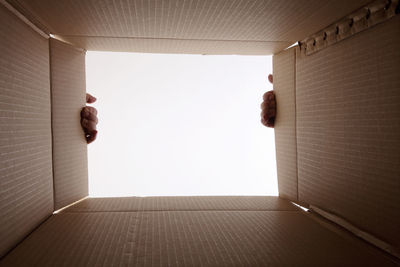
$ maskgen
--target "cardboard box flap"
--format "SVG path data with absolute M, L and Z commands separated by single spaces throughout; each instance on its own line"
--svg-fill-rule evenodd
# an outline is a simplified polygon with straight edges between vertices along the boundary
M 279 196 L 296 201 L 298 200 L 297 154 L 296 133 L 296 108 L 295 85 L 295 77 L 296 73 L 295 64 L 296 57 L 294 47 L 275 55 L 273 58 L 274 85 L 274 91 L 277 103 L 277 115 L 275 121 L 275 140 L 278 182 Z
M 278 211 L 298 211 L 299 209 L 289 202 L 278 197 L 270 196 L 192 196 L 190 197 L 130 197 L 108 198 L 89 198 L 68 208 L 63 212 L 97 212 L 134 211 L 192 211 L 211 210 L 215 211 L 228 210 L 236 211 L 244 210 L 253 211 L 257 210 L 262 211 L 267 211 L 271 210 Z
M 398 253 L 400 246 L 400 83 L 399 75 L 400 63 L 400 16 L 398 15 L 385 22 L 307 56 L 302 50 L 297 53 L 296 68 L 296 91 L 299 200 L 310 204 L 343 218 L 363 231 L 367 232 L 387 243 L 391 244 Z
M 72 203 L 88 195 L 87 145 L 83 131 L 80 125 L 80 112 L 86 101 L 85 66 L 85 52 L 77 49 L 67 44 L 52 38 L 50 42 L 51 78 L 52 114 L 53 152 L 54 186 L 55 210 L 59 209 Z
M 41 36 L 6 8 L 0 4 L 0 134 L 0 250 L 0 257 L 12 248 L 43 221 L 50 216 L 53 210 L 53 187 L 51 153 L 51 124 L 48 40 Z
M 197 266 L 230 266 L 235 265 L 258 266 L 395 266 L 395 264 L 366 244 L 343 238 L 337 234 L 328 230 L 305 215 L 301 212 L 279 211 L 169 211 L 167 212 L 105 212 L 83 213 L 64 213 L 55 215 L 4 259 L 4 264 L 10 266 L 18 265 L 53 266 L 63 265 L 68 266 Z
M 268 54 L 275 53 L 317 31 L 369 2 L 369 0 L 357 0 L 349 1 L 345 0 L 333 1 L 308 0 L 298 1 L 266 1 L 262 0 L 234 2 L 229 0 L 217 1 L 208 0 L 138 1 L 78 1 L 74 2 L 63 0 L 56 1 L 46 0 L 7 0 L 18 8 L 29 10 L 32 15 L 36 16 L 35 20 L 46 26 L 52 33 L 88 50 L 108 50 L 146 52 L 198 53 L 207 54 L 227 53 L 221 46 L 229 46 L 229 53 L 236 54 Z

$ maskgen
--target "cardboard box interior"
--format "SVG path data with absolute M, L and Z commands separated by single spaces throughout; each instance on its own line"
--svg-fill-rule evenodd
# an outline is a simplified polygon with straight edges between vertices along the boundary
M 0 0 L 0 88 L 1 138 L 0 265 L 145 265 L 261 265 L 336 266 L 341 265 L 389 266 L 398 264 L 400 255 L 400 79 L 398 70 L 400 65 L 400 32 L 399 1 L 251 1 L 130 1 L 100 1 Z M 275 131 L 279 190 L 280 197 L 194 197 L 98 199 L 86 199 L 56 214 L 51 213 L 88 196 L 86 143 L 79 123 L 80 109 L 85 103 L 85 50 L 128 51 L 140 52 L 261 55 L 274 54 L 274 86 L 278 105 Z M 291 205 L 289 200 L 310 207 L 308 214 Z M 300 40 L 300 46 L 284 50 L 290 45 Z M 319 214 L 334 222 L 320 218 Z

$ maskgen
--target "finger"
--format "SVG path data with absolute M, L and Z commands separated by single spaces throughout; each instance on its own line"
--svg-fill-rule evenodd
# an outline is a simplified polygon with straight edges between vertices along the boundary
M 271 113 L 270 114 L 269 110 L 263 110 L 261 113 L 261 122 L 264 126 L 273 128 L 274 127 L 275 117 L 275 112 Z
M 261 116 L 267 123 L 268 119 L 269 121 L 271 117 L 270 115 L 267 111 L 263 111 L 261 114 Z
M 269 118 L 271 117 L 275 117 L 276 115 L 276 108 L 273 106 L 268 106 L 268 108 L 263 110 L 264 114 L 267 114 Z
M 268 114 L 270 118 L 275 118 L 276 114 L 276 110 L 274 109 L 270 109 L 269 111 L 268 109 Z
M 263 119 L 265 118 L 261 118 L 261 123 L 265 126 L 267 126 L 267 122 Z
M 261 106 L 260 106 L 263 111 L 265 111 L 263 110 L 267 111 L 275 109 L 275 102 L 271 101 L 272 102 L 266 101 L 265 101 L 261 103 Z
M 262 115 L 260 116 L 266 120 L 266 121 L 272 118 L 275 118 L 276 114 L 276 109 L 263 109 L 260 115 Z
M 264 101 L 263 101 L 260 106 L 260 107 L 262 110 L 267 109 L 268 109 L 268 102 Z
M 261 122 L 264 126 L 272 128 L 274 128 L 274 123 L 269 121 L 264 121 L 266 120 L 262 119 Z
M 93 96 L 88 93 L 86 93 L 86 103 L 93 103 L 97 100 L 96 97 Z
M 267 121 L 269 119 L 270 115 L 269 110 L 267 109 L 263 109 L 260 114 L 262 118 L 263 118 Z
M 274 95 L 274 94 L 273 91 L 269 91 L 265 93 L 264 92 L 263 99 L 264 100 L 268 100 L 270 96 L 270 95 Z M 272 96 L 274 97 L 276 96 Z
M 273 75 L 271 74 L 269 74 L 268 77 L 269 82 L 272 84 L 273 84 Z
M 98 124 L 94 121 L 89 120 L 85 119 L 82 119 L 81 122 L 81 124 L 86 133 L 90 133 L 89 134 L 96 130 L 96 124 Z
M 260 114 L 261 118 L 264 118 L 266 114 L 265 110 L 262 110 Z
M 271 117 L 267 122 L 267 126 L 270 127 L 274 127 L 275 117 Z
M 85 117 L 82 118 L 85 119 L 86 119 L 95 123 L 96 124 L 98 124 L 98 120 L 97 116 L 91 113 L 89 113 L 89 115 Z
M 97 115 L 97 113 L 98 113 L 96 108 L 88 106 L 86 106 L 82 108 L 81 114 L 82 116 L 86 116 L 86 114 L 91 113 L 95 115 Z
M 262 117 L 261 122 L 262 124 L 267 127 L 273 128 L 274 126 L 274 120 L 266 120 L 263 118 Z
M 260 104 L 261 109 L 270 108 L 268 109 L 272 108 L 275 109 L 276 107 L 276 103 L 274 95 L 272 98 L 264 100 L 261 104 L 261 106 Z
M 276 102 L 273 100 L 271 101 L 266 102 L 269 104 L 266 106 L 266 107 L 271 110 L 275 110 L 276 108 Z
M 82 110 L 81 115 L 81 117 L 82 119 L 86 119 L 90 121 L 94 121 L 97 125 L 98 122 L 98 119 L 96 115 L 93 113 L 89 112 L 85 110 Z
M 86 137 L 87 143 L 89 144 L 96 140 L 97 134 L 98 133 L 96 129 L 95 132 L 94 130 L 91 134 L 87 134 Z

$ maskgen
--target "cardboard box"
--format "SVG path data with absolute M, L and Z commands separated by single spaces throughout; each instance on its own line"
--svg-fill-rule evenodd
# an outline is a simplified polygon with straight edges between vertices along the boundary
M 204 0 L 100 1 L 0 0 L 0 6 L 0 161 L 0 266 L 82 266 L 149 265 L 188 266 L 397 266 L 400 258 L 400 18 L 399 0 L 307 1 L 218 1 Z M 126 51 L 139 52 L 262 55 L 274 54 L 274 87 L 278 105 L 275 131 L 279 190 L 280 197 L 171 197 L 90 199 L 88 193 L 86 144 L 79 122 L 80 110 L 85 104 L 85 50 Z M 310 209 L 306 212 L 291 203 L 297 203 Z M 286 49 L 297 40 L 299 45 Z

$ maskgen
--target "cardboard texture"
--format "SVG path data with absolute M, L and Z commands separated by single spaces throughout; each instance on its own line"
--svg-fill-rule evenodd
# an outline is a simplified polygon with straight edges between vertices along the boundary
M 151 266 L 155 265 L 256 266 L 394 266 L 399 261 L 332 223 L 300 211 L 284 198 L 307 204 L 337 223 L 341 220 L 355 229 L 377 238 L 389 247 L 384 249 L 399 257 L 400 237 L 400 89 L 399 69 L 400 63 L 400 16 L 393 13 L 400 8 L 397 0 L 389 1 L 379 0 L 363 8 L 370 0 L 338 1 L 301 0 L 297 1 L 217 1 L 205 0 L 137 1 L 94 1 L 0 0 L 0 161 L 0 252 L 0 266 L 111 266 L 118 265 Z M 51 216 L 52 211 L 66 206 L 86 196 L 88 192 L 87 169 L 87 151 L 83 132 L 79 124 L 81 107 L 85 105 L 85 52 L 53 39 L 49 41 L 32 25 L 80 48 L 99 50 L 168 53 L 232 54 L 264 54 L 277 53 L 274 58 L 274 84 L 278 106 L 275 133 L 280 197 L 187 197 L 109 198 L 87 199 Z M 282 50 L 298 40 L 306 40 L 301 48 Z M 25 16 L 7 10 L 10 4 Z
M 322 29 L 318 32 L 300 41 L 302 50 L 306 55 L 310 55 L 336 43 L 351 37 L 356 34 L 369 29 L 378 24 L 383 23 L 397 14 L 400 8 L 398 0 L 376 0 L 346 16 L 338 21 L 336 21 L 327 27 Z
M 80 112 L 82 107 L 85 106 L 86 94 L 85 65 L 85 52 L 77 49 L 60 41 L 54 39 L 50 39 L 51 79 L 52 111 L 53 155 L 54 186 L 55 210 L 59 209 L 87 196 L 88 192 L 87 144 L 80 123 Z
M 65 266 L 268 266 L 396 266 L 392 262 L 364 243 L 344 239 L 330 231 L 298 211 L 165 211 L 145 212 L 110 212 L 64 213 L 55 215 L 30 236 L 3 261 L 3 265 L 16 266 L 26 266 L 30 265 L 43 266 L 57 266 L 61 264 Z
M 19 19 L 2 5 L 0 6 L 0 129 L 0 257 L 13 247 L 43 221 L 50 216 L 53 210 L 53 188 L 51 156 L 51 124 L 48 40 L 38 34 Z
M 191 197 L 129 197 L 107 198 L 88 198 L 62 212 L 100 212 L 147 211 L 199 211 L 203 210 L 218 211 L 241 211 L 245 210 L 252 211 L 266 211 L 270 210 L 277 211 L 297 211 L 298 209 L 292 204 L 280 198 L 271 196 L 197 196 Z
M 342 217 L 361 229 L 392 245 L 398 252 L 400 244 L 400 141 L 399 137 L 400 127 L 400 81 L 398 72 L 400 65 L 400 17 L 396 16 L 390 20 L 309 56 L 305 56 L 303 52 L 297 53 L 296 68 L 297 129 L 299 196 L 300 200 Z
M 296 99 L 295 90 L 296 60 L 295 49 L 291 48 L 278 54 L 273 57 L 274 83 L 274 90 L 277 103 L 277 110 L 275 122 L 275 142 L 278 182 L 279 196 L 296 201 L 298 200 L 297 161 L 296 126 Z
M 132 1 L 77 1 L 73 3 L 66 1 L 36 0 L 8 0 L 22 11 L 27 10 L 26 15 L 35 17 L 33 21 L 39 21 L 38 25 L 74 44 L 88 50 L 97 50 L 170 53 L 233 54 L 269 54 L 278 52 L 295 42 L 319 30 L 370 1 L 366 0 L 351 0 L 327 1 L 313 0 L 291 1 L 279 1 L 275 0 L 270 2 L 262 0 L 234 2 L 230 0 L 214 1 L 210 0 Z

